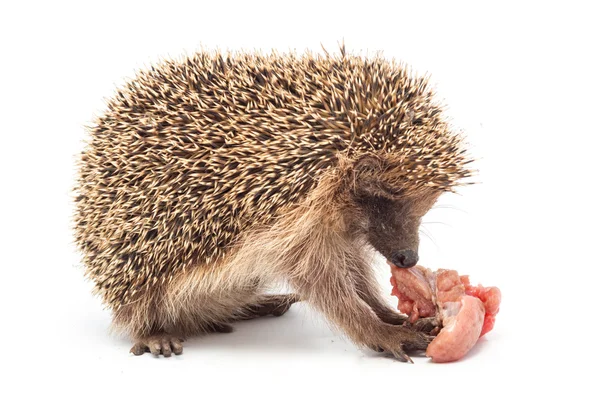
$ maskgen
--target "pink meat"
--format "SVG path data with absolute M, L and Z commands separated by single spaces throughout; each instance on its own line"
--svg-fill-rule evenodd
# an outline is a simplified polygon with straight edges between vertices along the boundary
M 443 328 L 429 346 L 426 353 L 436 362 L 445 362 L 459 360 L 472 348 L 478 339 L 493 328 L 495 317 L 499 310 L 500 298 L 500 290 L 495 287 L 471 286 L 468 276 L 461 276 L 454 270 L 439 270 L 434 272 L 421 266 L 417 266 L 409 269 L 398 268 L 390 264 L 392 273 L 391 283 L 393 287 L 392 294 L 399 298 L 398 309 L 409 316 L 409 322 L 414 323 L 418 318 L 436 316 L 441 320 Z
M 468 295 L 460 296 L 460 302 L 445 302 L 441 311 L 443 321 L 443 328 L 437 336 L 429 345 L 426 351 L 426 356 L 431 357 L 434 362 L 448 362 L 455 361 L 463 357 L 474 346 L 478 339 L 483 326 L 485 311 L 483 304 L 479 299 Z
M 391 281 L 393 288 L 391 293 L 399 298 L 398 309 L 409 316 L 410 323 L 414 323 L 420 317 L 430 317 L 436 315 L 437 310 L 435 305 L 432 301 L 432 288 L 435 277 L 430 270 L 423 268 L 400 269 L 392 266 L 392 271 L 395 269 L 400 271 L 398 276 L 393 274 Z
M 500 290 L 496 287 L 483 287 L 482 285 L 474 286 L 470 284 L 468 276 L 460 276 L 461 280 L 465 287 L 466 294 L 472 296 L 479 298 L 483 302 L 485 309 L 485 317 L 483 326 L 480 337 L 492 330 L 495 323 L 495 319 L 496 315 L 499 311 L 499 307 L 501 299 L 501 295 Z

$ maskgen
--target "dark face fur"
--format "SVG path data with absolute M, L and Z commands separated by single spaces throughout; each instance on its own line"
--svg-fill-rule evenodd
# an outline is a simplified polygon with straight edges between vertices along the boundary
M 414 200 L 392 199 L 380 196 L 363 195 L 356 198 L 364 214 L 366 222 L 364 226 L 366 230 L 365 234 L 370 244 L 390 262 L 399 267 L 407 268 L 416 265 L 418 261 L 419 231 L 422 215 L 419 211 L 426 207 L 414 205 Z
M 409 268 L 418 263 L 419 229 L 422 218 L 433 205 L 439 196 L 438 192 L 421 190 L 418 194 L 408 192 L 400 188 L 389 190 L 390 186 L 385 180 L 385 175 L 373 168 L 371 164 L 366 167 L 368 172 L 376 172 L 364 174 L 356 181 L 356 188 L 353 197 L 360 211 L 359 231 L 366 237 L 370 244 L 390 262 L 398 267 Z M 365 167 L 363 160 L 357 167 L 364 171 Z

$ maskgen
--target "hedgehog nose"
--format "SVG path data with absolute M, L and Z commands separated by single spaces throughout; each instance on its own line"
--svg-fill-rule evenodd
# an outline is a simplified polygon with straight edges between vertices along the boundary
M 416 265 L 418 261 L 418 255 L 415 251 L 408 249 L 403 250 L 392 253 L 391 261 L 396 267 L 403 268 L 408 268 L 412 267 Z

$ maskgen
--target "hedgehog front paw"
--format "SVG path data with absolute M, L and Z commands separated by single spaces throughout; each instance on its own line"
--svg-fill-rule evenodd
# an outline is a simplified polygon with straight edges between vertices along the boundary
M 412 323 L 407 321 L 405 324 L 407 327 L 418 332 L 422 332 L 431 335 L 436 335 L 439 333 L 441 326 L 441 322 L 438 317 L 423 317 Z
M 137 356 L 144 354 L 145 352 L 149 352 L 156 356 L 161 354 L 165 357 L 170 357 L 172 353 L 179 356 L 183 351 L 183 347 L 181 343 L 185 340 L 179 337 L 164 333 L 165 334 L 158 334 L 143 338 L 138 340 L 131 349 L 130 352 Z
M 377 340 L 367 344 L 368 347 L 379 352 L 386 352 L 391 354 L 397 359 L 401 361 L 413 363 L 412 359 L 406 353 L 407 350 L 425 350 L 433 338 L 433 337 L 420 332 L 417 332 L 404 326 L 393 326 L 392 330 L 386 330 L 385 334 Z

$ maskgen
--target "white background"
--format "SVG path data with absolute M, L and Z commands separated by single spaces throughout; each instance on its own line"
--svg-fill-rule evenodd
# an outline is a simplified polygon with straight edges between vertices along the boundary
M 436 4 L 412 0 L 408 2 L 287 2 L 228 4 L 217 2 L 114 3 L 2 2 L 0 9 L 0 57 L 1 285 L 3 398 L 27 398 L 34 394 L 48 398 L 152 398 L 156 397 L 237 398 L 501 398 L 521 396 L 569 395 L 580 399 L 597 397 L 598 361 L 598 196 L 599 97 L 600 80 L 598 12 L 592 2 L 532 3 L 503 1 L 492 7 L 487 2 Z M 443 198 L 428 216 L 420 253 L 422 264 L 434 268 L 454 268 L 471 275 L 473 281 L 502 288 L 503 301 L 496 327 L 463 361 L 439 366 L 419 357 L 413 366 L 358 349 L 329 330 L 317 314 L 298 304 L 285 317 L 237 323 L 235 333 L 188 340 L 183 356 L 168 359 L 129 355 L 130 341 L 107 335 L 111 315 L 91 293 L 91 284 L 84 281 L 70 231 L 71 201 L 75 159 L 82 146 L 85 125 L 103 110 L 104 102 L 128 76 L 162 58 L 179 56 L 201 48 L 282 50 L 335 49 L 342 38 L 350 52 L 378 51 L 412 64 L 417 71 L 430 72 L 456 126 L 463 128 L 478 162 L 480 184 Z M 384 290 L 389 291 L 387 270 L 381 263 L 379 269 Z

